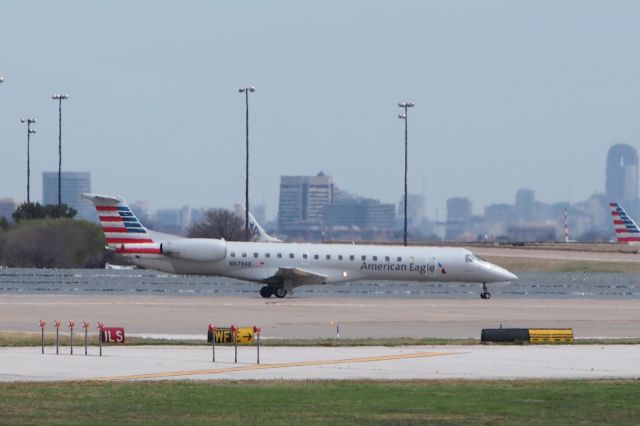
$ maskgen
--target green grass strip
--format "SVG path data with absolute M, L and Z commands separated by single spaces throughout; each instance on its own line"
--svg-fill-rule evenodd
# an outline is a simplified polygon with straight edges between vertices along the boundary
M 386 346 L 390 347 L 401 346 L 465 345 L 472 345 L 481 344 L 480 339 L 466 338 L 376 338 L 354 339 L 264 339 L 260 340 L 262 346 L 311 347 L 345 347 L 368 346 Z M 41 335 L 37 332 L 0 332 L 0 347 L 35 347 L 41 345 Z M 200 346 L 209 345 L 204 335 L 201 340 L 126 337 L 126 346 L 142 346 L 155 345 L 178 346 Z M 600 339 L 576 339 L 573 344 L 640 344 L 640 338 L 604 338 Z M 47 332 L 45 336 L 45 346 L 51 347 L 55 345 L 55 333 Z M 60 333 L 59 340 L 59 346 L 69 346 L 69 333 Z M 84 346 L 84 334 L 76 335 L 74 337 L 74 347 L 80 347 Z M 88 335 L 88 345 L 93 347 L 98 345 L 96 333 Z M 500 343 L 504 344 L 523 344 L 521 343 Z
M 3 424 L 187 424 L 258 424 L 262 425 L 299 424 L 482 424 L 570 425 L 583 424 L 637 424 L 640 414 L 640 381 L 585 381 L 505 381 L 491 382 L 457 381 L 450 382 L 434 381 L 381 382 L 367 381 L 261 382 L 199 382 L 179 381 L 120 383 L 35 383 L 0 385 L 0 419 Z

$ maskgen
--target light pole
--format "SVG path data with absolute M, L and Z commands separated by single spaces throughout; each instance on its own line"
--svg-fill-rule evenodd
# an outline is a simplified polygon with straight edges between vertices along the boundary
M 249 101 L 248 101 L 250 91 L 252 94 L 255 90 L 255 87 L 251 86 L 249 87 L 239 88 L 239 93 L 245 93 L 246 115 L 246 166 L 245 189 L 245 240 L 248 241 L 249 239 L 249 170 Z
M 27 123 L 27 204 L 30 204 L 30 138 L 31 134 L 35 134 L 36 130 L 31 128 L 31 124 L 37 123 L 35 118 L 30 118 L 24 119 L 24 118 L 20 120 L 23 123 Z
M 61 205 L 62 205 L 61 200 L 61 155 L 62 153 L 61 146 L 62 112 L 62 100 L 67 99 L 70 97 L 66 94 L 55 94 L 51 96 L 53 100 L 57 100 L 59 104 L 59 149 L 59 157 L 58 180 L 58 214 L 60 215 L 62 214 Z
M 398 103 L 398 107 L 403 108 L 405 113 L 398 115 L 398 118 L 403 119 L 405 124 L 405 141 L 404 148 L 405 146 L 404 176 L 404 246 L 407 246 L 407 191 L 408 187 L 407 183 L 408 157 L 408 108 L 414 107 L 414 102 L 401 102 L 403 103 Z

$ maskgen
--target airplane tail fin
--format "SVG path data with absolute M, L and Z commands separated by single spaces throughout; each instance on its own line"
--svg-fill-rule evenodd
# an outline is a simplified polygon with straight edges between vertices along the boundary
M 618 243 L 640 243 L 640 229 L 636 223 L 629 217 L 624 209 L 617 203 L 613 202 L 609 204 L 617 240 Z
M 249 228 L 251 236 L 251 241 L 258 242 L 282 242 L 280 239 L 273 237 L 267 233 L 260 225 L 256 220 L 253 215 L 249 211 Z M 245 219 L 245 206 L 239 203 L 234 205 L 236 213 L 244 222 Z
M 153 238 L 148 230 L 139 221 L 124 200 L 117 197 L 84 193 L 82 196 L 92 201 L 97 211 L 102 229 L 105 235 L 107 246 L 117 252 L 125 252 L 125 246 L 143 244 L 154 244 Z

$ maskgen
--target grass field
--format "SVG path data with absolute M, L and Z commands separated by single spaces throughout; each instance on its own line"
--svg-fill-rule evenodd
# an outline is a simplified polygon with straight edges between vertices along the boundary
M 476 345 L 481 343 L 479 339 L 469 338 L 452 339 L 438 338 L 377 338 L 355 339 L 265 339 L 261 340 L 261 346 L 283 346 L 296 347 L 300 346 L 331 347 L 378 346 L 423 346 L 446 345 Z M 0 347 L 33 347 L 41 345 L 41 334 L 36 332 L 18 332 L 0 331 Z M 201 346 L 208 345 L 204 335 L 201 340 L 170 339 L 127 337 L 126 346 L 134 346 L 168 345 L 173 346 Z M 574 341 L 574 344 L 640 344 L 640 338 L 604 338 L 600 339 L 582 339 Z M 55 345 L 55 333 L 45 333 L 45 346 L 50 347 Z M 65 348 L 69 346 L 69 335 L 60 333 L 59 345 Z M 90 333 L 88 337 L 88 345 L 93 347 L 98 345 L 97 333 Z M 84 335 L 74 336 L 74 347 L 80 348 L 84 346 Z
M 406 382 L 339 382 L 333 381 L 311 382 L 150 382 L 128 383 L 33 383 L 0 385 L 0 423 L 5 424 L 233 424 L 477 424 L 618 424 L 637 424 L 640 417 L 640 381 L 545 381 L 457 382 L 416 381 Z

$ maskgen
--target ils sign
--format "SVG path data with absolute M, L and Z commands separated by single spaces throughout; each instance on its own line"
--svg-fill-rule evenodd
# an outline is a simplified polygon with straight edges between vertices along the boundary
M 237 344 L 249 344 L 253 343 L 254 339 L 254 332 L 252 327 L 242 327 L 238 329 L 237 336 Z M 217 328 L 213 333 L 215 336 L 215 343 L 224 343 L 233 344 L 233 336 L 230 328 Z M 211 343 L 213 337 L 210 328 L 207 334 L 207 341 Z
M 103 327 L 100 334 L 102 343 L 125 343 L 125 335 L 124 328 L 120 327 Z

